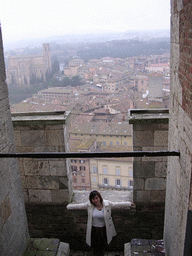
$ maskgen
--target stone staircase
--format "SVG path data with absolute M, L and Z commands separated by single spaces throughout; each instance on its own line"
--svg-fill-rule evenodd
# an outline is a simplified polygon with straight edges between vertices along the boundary
M 70 251 L 70 247 L 69 244 L 61 242 L 60 241 L 59 239 L 37 238 L 31 238 L 28 243 L 27 247 L 23 255 L 24 256 L 91 256 L 93 252 L 89 251 Z M 124 246 L 124 252 L 107 252 L 106 251 L 105 256 L 136 256 L 134 255 L 143 256 L 165 256 L 165 252 L 163 240 L 156 240 L 136 239 L 132 239 L 130 243 L 126 243 Z

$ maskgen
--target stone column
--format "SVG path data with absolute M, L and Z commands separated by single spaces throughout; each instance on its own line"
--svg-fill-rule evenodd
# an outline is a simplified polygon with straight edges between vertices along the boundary
M 0 160 L 0 256 L 17 255 L 21 255 L 25 249 L 29 238 L 28 229 L 28 225 L 25 211 L 23 194 L 21 181 L 16 159 L 2 158 Z M 0 153 L 15 153 L 15 148 L 13 128 L 12 123 L 9 102 L 7 85 L 5 81 L 5 69 L 3 51 L 3 47 L 1 33 L 1 25 L 0 28 Z

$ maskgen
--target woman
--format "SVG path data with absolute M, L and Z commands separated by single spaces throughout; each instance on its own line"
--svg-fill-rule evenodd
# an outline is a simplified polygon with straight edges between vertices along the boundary
M 111 208 L 126 208 L 131 206 L 135 206 L 135 204 L 130 202 L 112 202 L 107 200 L 103 200 L 103 199 L 101 195 L 97 190 L 92 190 L 89 196 L 89 202 L 85 203 L 77 204 L 71 204 L 67 205 L 67 209 L 69 210 L 82 209 L 87 209 L 88 213 L 87 229 L 86 236 L 86 243 L 93 248 L 93 255 L 103 256 L 105 250 L 106 244 L 109 244 L 114 236 L 116 235 L 116 233 L 113 221 L 111 215 Z

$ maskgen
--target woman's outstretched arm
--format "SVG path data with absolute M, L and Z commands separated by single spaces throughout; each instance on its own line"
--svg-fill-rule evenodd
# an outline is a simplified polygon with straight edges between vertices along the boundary
M 134 208 L 137 206 L 132 202 L 110 202 L 112 209 L 121 209 L 119 208 L 126 209 L 131 207 Z
M 66 206 L 67 210 L 76 210 L 87 209 L 87 203 L 84 203 L 76 204 L 71 203 Z

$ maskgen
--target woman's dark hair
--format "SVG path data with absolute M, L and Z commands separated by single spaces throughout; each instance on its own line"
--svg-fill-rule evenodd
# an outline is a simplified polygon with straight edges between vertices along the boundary
M 89 199 L 91 203 L 92 204 L 93 204 L 92 199 L 97 195 L 100 199 L 101 205 L 103 201 L 103 199 L 101 195 L 97 190 L 94 190 L 90 192 Z

